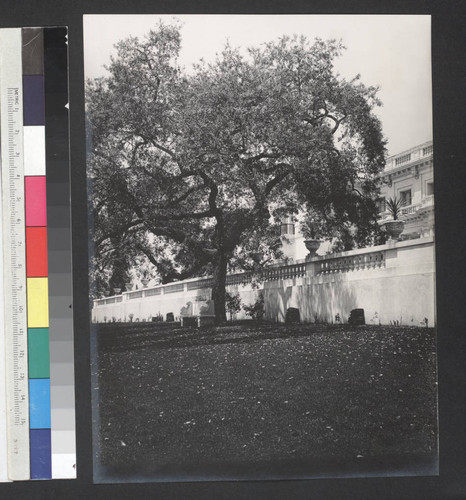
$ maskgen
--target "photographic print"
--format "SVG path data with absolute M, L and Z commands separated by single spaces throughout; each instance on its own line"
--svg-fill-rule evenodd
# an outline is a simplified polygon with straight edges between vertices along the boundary
M 430 16 L 282 15 L 85 15 L 84 42 L 89 226 L 94 482 L 235 480 L 438 475 L 434 189 L 430 32 Z

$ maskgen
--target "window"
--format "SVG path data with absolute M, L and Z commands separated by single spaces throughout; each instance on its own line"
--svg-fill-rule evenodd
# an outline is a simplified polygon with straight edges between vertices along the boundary
M 411 205 L 412 202 L 411 189 L 403 191 L 400 192 L 400 198 L 402 206 L 407 206 Z
M 429 196 L 434 194 L 434 183 L 432 182 L 428 182 L 426 186 L 426 195 Z

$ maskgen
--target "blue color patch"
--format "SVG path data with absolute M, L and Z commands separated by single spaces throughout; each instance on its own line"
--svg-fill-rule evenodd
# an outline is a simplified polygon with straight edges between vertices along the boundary
M 51 429 L 51 414 L 50 391 L 50 379 L 29 379 L 29 405 L 30 425 L 30 429 Z
M 51 429 L 32 429 L 30 432 L 30 473 L 31 479 L 51 479 L 52 474 L 51 465 Z
M 23 114 L 24 126 L 41 125 L 45 125 L 45 105 L 44 82 L 44 75 L 23 75 Z

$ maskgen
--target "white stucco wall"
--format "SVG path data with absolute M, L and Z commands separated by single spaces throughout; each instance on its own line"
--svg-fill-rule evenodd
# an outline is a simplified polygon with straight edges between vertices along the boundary
M 347 322 L 351 309 L 364 308 L 366 323 L 385 324 L 396 322 L 405 325 L 418 325 L 427 318 L 429 327 L 436 323 L 435 304 L 435 258 L 433 237 L 428 237 L 402 242 L 391 242 L 386 245 L 314 258 L 306 264 L 306 276 L 297 278 L 263 282 L 259 288 L 249 285 L 233 285 L 226 288 L 231 293 L 239 293 L 243 304 L 252 304 L 260 292 L 264 293 L 265 319 L 283 322 L 288 307 L 297 307 L 300 311 L 301 320 L 305 322 L 323 321 L 333 323 L 338 313 L 342 322 Z M 128 299 L 128 294 L 123 294 L 121 302 L 95 306 L 92 311 L 93 322 L 113 321 L 129 321 L 129 315 L 133 313 L 133 321 L 148 321 L 159 313 L 165 318 L 169 311 L 179 318 L 181 308 L 198 296 L 210 299 L 211 289 L 187 291 L 187 280 L 184 284 L 185 291 L 133 299 Z M 319 264 L 333 259 L 375 254 L 373 252 L 384 253 L 383 266 L 319 274 Z M 243 310 L 237 316 L 237 320 L 246 317 Z

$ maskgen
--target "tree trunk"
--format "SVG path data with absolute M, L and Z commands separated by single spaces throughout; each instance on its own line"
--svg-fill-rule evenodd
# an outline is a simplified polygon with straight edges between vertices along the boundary
M 214 302 L 215 320 L 217 324 L 227 322 L 225 301 L 226 295 L 226 285 L 227 265 L 228 261 L 226 253 L 220 251 L 215 261 L 213 274 L 212 295 Z

